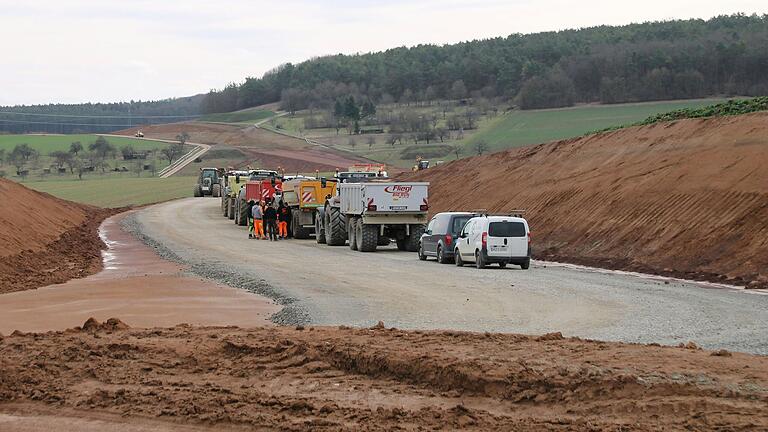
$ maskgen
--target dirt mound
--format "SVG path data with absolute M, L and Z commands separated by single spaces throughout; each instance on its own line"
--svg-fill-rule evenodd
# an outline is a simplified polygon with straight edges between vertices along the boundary
M 454 332 L 400 331 L 392 329 L 304 328 L 196 328 L 184 325 L 168 329 L 137 330 L 91 323 L 99 332 L 79 329 L 43 334 L 17 334 L 0 339 L 0 400 L 13 402 L 12 406 L 0 404 L 0 413 L 21 406 L 26 413 L 76 410 L 81 417 L 132 423 L 153 418 L 206 430 L 246 427 L 288 430 L 390 430 L 396 427 L 407 430 L 519 430 L 523 431 L 622 430 L 751 430 L 768 428 L 768 412 L 763 409 L 768 399 L 768 358 L 748 355 L 714 356 L 704 350 L 598 342 L 564 338 Z
M 62 282 L 94 273 L 101 268 L 101 249 L 105 246 L 96 233 L 102 220 L 117 211 L 95 208 L 59 199 L 47 194 L 34 191 L 11 181 L 0 179 L 0 200 L 3 204 L 0 214 L 0 293 L 24 290 Z
M 739 284 L 752 282 L 751 287 L 768 287 L 768 132 L 768 112 L 742 116 L 688 120 L 632 128 L 460 160 L 422 172 L 406 174 L 404 178 L 431 181 L 430 202 L 432 211 L 486 208 L 492 211 L 526 209 L 533 233 L 534 257 L 543 259 Z
M 0 178 L 0 200 L 2 207 L 0 214 L 0 258 L 16 254 L 25 251 L 41 251 L 49 244 L 59 238 L 62 233 L 73 227 L 81 224 L 86 218 L 87 211 L 84 206 L 56 198 L 50 195 L 32 190 L 12 181 Z

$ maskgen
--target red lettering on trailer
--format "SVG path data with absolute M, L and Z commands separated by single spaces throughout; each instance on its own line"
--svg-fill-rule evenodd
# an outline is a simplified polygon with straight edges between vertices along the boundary
M 408 198 L 410 195 L 411 190 L 412 192 L 413 186 L 411 185 L 391 185 L 384 188 L 384 192 L 392 194 L 393 198 Z

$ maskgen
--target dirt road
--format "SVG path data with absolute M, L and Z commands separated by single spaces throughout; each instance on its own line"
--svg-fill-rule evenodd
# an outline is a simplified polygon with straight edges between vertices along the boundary
M 219 278 L 223 267 L 239 278 L 250 277 L 255 283 L 266 281 L 276 292 L 296 299 L 282 314 L 283 322 L 304 322 L 320 325 L 338 325 L 368 326 L 380 320 L 399 328 L 445 329 L 538 334 L 561 330 L 566 335 L 606 340 L 670 344 L 691 341 L 708 348 L 768 354 L 768 341 L 763 324 L 768 321 L 768 296 L 745 291 L 606 272 L 600 272 L 536 262 L 528 272 L 518 268 L 478 270 L 417 261 L 415 254 L 400 252 L 391 247 L 373 254 L 355 253 L 346 247 L 333 248 L 310 241 L 291 240 L 277 243 L 247 239 L 247 232 L 219 214 L 219 200 L 206 198 L 175 201 L 151 207 L 139 212 L 137 219 L 145 233 L 201 272 L 213 269 Z

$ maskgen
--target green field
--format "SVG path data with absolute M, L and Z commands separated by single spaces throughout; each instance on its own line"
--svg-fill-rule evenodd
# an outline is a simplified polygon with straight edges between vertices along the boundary
M 104 207 L 121 207 L 131 205 L 139 205 L 159 202 L 177 198 L 192 196 L 192 192 L 195 181 L 195 177 L 145 178 L 121 178 L 108 177 L 82 180 L 48 181 L 25 182 L 24 185 L 39 191 L 46 192 L 63 199 Z
M 54 151 L 68 151 L 71 143 L 79 141 L 83 146 L 87 150 L 89 144 L 93 143 L 99 135 L 83 134 L 75 135 L 0 135 L 0 149 L 5 149 L 8 153 L 18 144 L 27 144 L 32 148 L 44 155 Z M 131 137 L 116 137 L 110 136 L 105 138 L 118 149 L 126 145 L 131 145 L 135 150 L 140 151 L 158 148 L 164 148 L 167 144 L 159 142 L 144 140 Z
M 205 115 L 198 120 L 202 121 L 233 123 L 251 123 L 271 117 L 275 115 L 274 111 L 259 109 L 248 109 L 246 110 L 238 111 L 227 113 L 221 113 Z
M 722 101 L 724 99 L 705 99 L 697 100 L 658 102 L 614 105 L 593 105 L 562 109 L 514 111 L 490 120 L 462 143 L 464 147 L 464 155 L 471 155 L 475 153 L 476 143 L 483 139 L 488 145 L 489 152 L 535 144 L 584 135 L 589 132 L 614 126 L 629 124 L 643 120 L 652 115 L 684 108 L 698 108 Z

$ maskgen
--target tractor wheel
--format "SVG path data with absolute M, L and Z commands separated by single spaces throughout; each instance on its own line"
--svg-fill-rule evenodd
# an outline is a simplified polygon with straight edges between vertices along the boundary
M 349 248 L 354 251 L 358 250 L 358 240 L 357 242 L 358 234 L 358 228 L 359 222 L 358 218 L 349 218 L 349 223 L 347 229 L 349 240 Z
M 406 240 L 405 247 L 407 251 L 412 252 L 416 252 L 419 250 L 419 246 L 420 240 L 425 230 L 425 226 L 420 224 L 418 225 L 410 225 L 410 235 Z
M 197 183 L 194 187 L 193 194 L 194 197 L 202 197 L 203 195 L 202 186 L 198 184 Z
M 330 207 L 326 209 L 325 225 L 326 237 L 326 241 L 329 246 L 343 246 L 347 238 L 346 225 L 346 217 L 341 213 L 340 208 Z
M 295 239 L 308 239 L 310 235 L 309 231 L 305 228 L 301 226 L 299 222 L 300 218 L 297 212 L 293 212 L 292 215 L 292 219 L 293 235 Z
M 321 209 L 318 209 L 314 216 L 315 220 L 315 236 L 317 244 L 326 244 L 326 239 L 325 232 L 323 220 L 323 213 Z
M 363 224 L 361 219 L 357 224 L 358 228 L 356 234 L 360 236 L 357 242 L 359 251 L 364 252 L 375 252 L 377 247 L 378 240 L 379 226 L 377 225 L 371 225 Z
M 227 215 L 230 220 L 233 220 L 235 217 L 235 201 L 233 198 L 229 197 L 227 199 L 227 205 L 228 209 L 227 211 Z
M 222 196 L 221 198 L 221 202 L 220 206 L 221 208 L 221 212 L 224 217 L 227 217 L 228 215 L 228 201 L 225 196 Z
M 240 202 L 238 208 L 237 220 L 237 224 L 241 226 L 246 226 L 248 223 L 248 218 L 247 211 L 248 207 L 245 202 L 241 201 Z
M 221 195 L 221 185 L 217 183 L 212 186 L 212 194 L 211 192 L 212 197 L 220 197 Z

